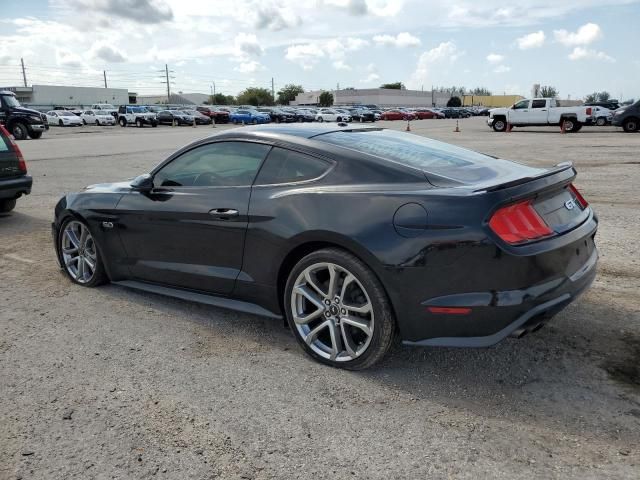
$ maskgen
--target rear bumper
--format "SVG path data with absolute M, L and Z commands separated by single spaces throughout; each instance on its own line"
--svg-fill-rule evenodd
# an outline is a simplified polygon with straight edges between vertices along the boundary
M 32 186 L 32 176 L 25 175 L 23 176 L 11 179 L 4 179 L 0 178 L 0 199 L 11 199 L 20 197 L 22 195 L 30 194 Z
M 596 276 L 598 253 L 595 247 L 586 262 L 571 275 L 551 280 L 525 289 L 505 291 L 480 292 L 450 295 L 436 298 L 423 302 L 424 307 L 471 307 L 474 316 L 502 318 L 516 315 L 515 320 L 496 332 L 487 335 L 466 337 L 442 337 L 413 341 L 403 341 L 404 344 L 416 346 L 483 347 L 494 345 L 515 332 L 532 330 L 542 325 L 574 300 L 590 286 Z

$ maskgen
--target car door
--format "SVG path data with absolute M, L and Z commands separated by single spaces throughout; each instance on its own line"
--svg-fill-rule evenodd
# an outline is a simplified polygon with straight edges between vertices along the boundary
M 153 172 L 154 188 L 148 192 L 131 191 L 123 196 L 117 207 L 119 231 L 132 277 L 139 280 L 220 294 L 230 294 L 242 266 L 242 257 L 248 219 L 248 208 L 252 183 L 261 164 L 271 147 L 266 144 L 236 141 L 219 141 L 198 146 L 173 158 Z
M 528 123 L 535 124 L 546 124 L 548 117 L 548 111 L 547 100 L 543 99 L 536 99 L 531 101 L 528 118 Z
M 529 114 L 529 108 L 530 100 L 521 100 L 514 105 L 509 111 L 509 122 L 514 125 L 530 123 Z

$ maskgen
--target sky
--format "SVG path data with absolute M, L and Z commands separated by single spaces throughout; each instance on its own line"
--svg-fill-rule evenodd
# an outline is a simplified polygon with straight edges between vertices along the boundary
M 430 90 L 431 86 L 486 87 L 496 94 L 530 94 L 533 83 L 556 86 L 561 98 L 582 98 L 591 92 L 605 90 L 620 100 L 640 97 L 640 56 L 635 40 L 640 24 L 640 0 L 482 0 L 209 0 L 1 0 L 0 5 L 0 86 L 22 85 L 20 58 L 24 59 L 28 84 L 104 86 L 103 70 L 109 87 L 121 87 L 140 94 L 165 93 L 164 68 L 169 65 L 172 91 L 212 93 L 235 94 L 251 86 L 278 89 L 289 83 L 300 84 L 307 90 L 345 88 L 374 88 L 388 82 L 403 82 L 408 88 Z

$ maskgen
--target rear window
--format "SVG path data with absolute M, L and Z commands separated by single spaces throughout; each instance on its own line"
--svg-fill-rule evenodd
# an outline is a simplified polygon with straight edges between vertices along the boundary
M 389 130 L 355 130 L 353 131 L 341 131 L 318 135 L 313 139 L 358 151 L 421 170 L 426 173 L 445 177 L 462 183 L 481 183 L 499 178 L 514 176 L 520 177 L 539 174 L 541 170 L 528 167 L 506 160 L 498 159 L 459 147 L 416 135 Z
M 0 131 L 0 152 L 5 152 L 9 151 L 8 142 L 8 140 L 5 140 L 5 136 L 3 132 Z

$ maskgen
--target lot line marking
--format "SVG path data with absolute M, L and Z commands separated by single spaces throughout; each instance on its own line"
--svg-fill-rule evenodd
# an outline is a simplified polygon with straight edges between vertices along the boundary
M 4 254 L 3 256 L 10 259 L 25 263 L 32 264 L 36 263 L 35 261 L 25 258 L 19 256 L 14 254 Z

